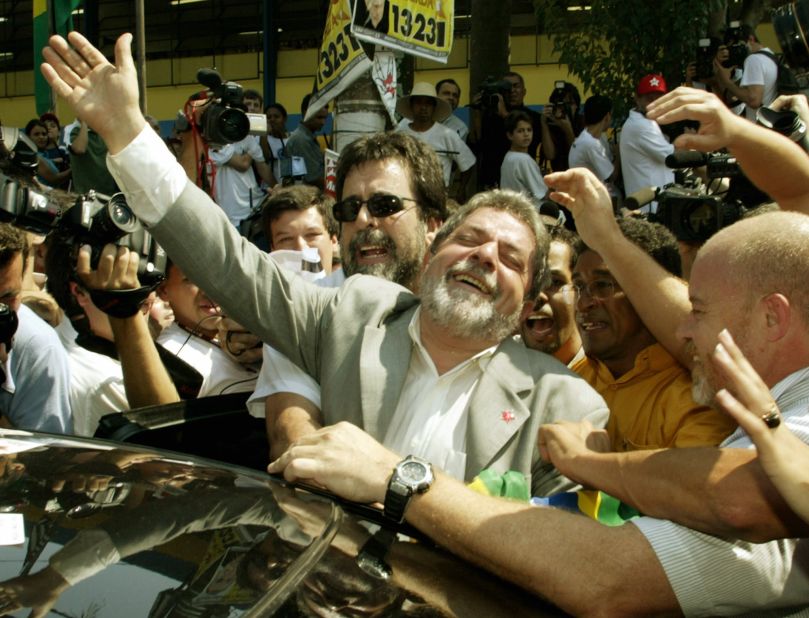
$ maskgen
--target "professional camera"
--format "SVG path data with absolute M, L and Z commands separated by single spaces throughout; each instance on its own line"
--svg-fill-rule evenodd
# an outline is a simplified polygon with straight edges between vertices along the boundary
M 809 88 L 809 45 L 806 39 L 805 34 L 809 28 L 809 0 L 800 0 L 786 4 L 772 11 L 772 23 L 787 63 L 792 70 L 799 85 L 803 89 Z
M 725 43 L 728 49 L 729 58 L 728 56 L 727 66 L 742 66 L 749 53 L 746 40 L 743 36 L 741 21 L 733 20 L 729 25 L 725 32 Z
M 125 246 L 139 255 L 140 261 L 138 274 L 144 284 L 148 285 L 162 279 L 165 272 L 166 254 L 141 225 L 125 201 L 123 194 L 108 196 L 91 191 L 86 194 L 77 196 L 55 191 L 41 192 L 36 186 L 0 173 L 0 221 L 39 234 L 57 234 L 61 239 L 78 247 L 88 243 L 92 248 L 91 264 L 96 268 L 101 250 L 105 244 L 114 243 Z
M 213 69 L 200 69 L 197 73 L 197 80 L 209 90 L 194 96 L 191 100 L 208 99 L 199 116 L 198 124 L 202 137 L 208 144 L 216 146 L 237 142 L 245 138 L 248 134 L 261 135 L 267 132 L 266 116 L 262 114 L 248 114 L 243 109 L 243 87 L 235 82 L 223 81 L 219 73 Z
M 568 93 L 566 81 L 558 80 L 554 82 L 554 89 L 551 94 L 550 101 L 552 108 L 553 117 L 557 119 L 568 117 L 569 118 L 572 114 L 572 110 L 566 98 Z
M 649 216 L 649 220 L 663 224 L 681 241 L 692 242 L 704 242 L 719 230 L 739 220 L 746 209 L 743 205 L 737 202 L 726 202 L 721 196 L 707 194 L 701 189 L 674 185 L 670 185 L 655 195 L 658 203 L 657 211 Z
M 512 87 L 512 83 L 507 80 L 498 80 L 489 75 L 481 84 L 479 89 L 480 99 L 478 103 L 471 106 L 487 111 L 492 110 L 497 110 L 498 104 L 498 94 L 507 103 Z

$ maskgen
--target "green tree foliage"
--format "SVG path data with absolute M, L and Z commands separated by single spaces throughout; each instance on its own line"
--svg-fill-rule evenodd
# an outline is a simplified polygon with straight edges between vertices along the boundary
M 572 20 L 568 0 L 535 0 L 538 22 L 542 31 L 550 36 L 561 65 L 566 63 L 571 73 L 581 80 L 586 90 L 611 96 L 615 104 L 615 116 L 618 121 L 625 116 L 632 105 L 632 94 L 639 78 L 648 73 L 662 73 L 671 89 L 683 82 L 685 66 L 695 58 L 698 41 L 708 30 L 709 14 L 723 5 L 723 0 L 588 0 L 589 11 L 574 12 L 582 18 Z

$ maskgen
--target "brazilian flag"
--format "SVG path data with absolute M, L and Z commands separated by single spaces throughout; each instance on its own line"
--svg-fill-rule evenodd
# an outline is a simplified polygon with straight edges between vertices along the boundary
M 34 56 L 35 96 L 37 116 L 51 110 L 53 105 L 50 88 L 41 73 L 39 66 L 43 61 L 42 50 L 47 44 L 49 36 L 54 33 L 64 36 L 73 29 L 72 12 L 81 5 L 81 0 L 33 0 L 33 34 Z

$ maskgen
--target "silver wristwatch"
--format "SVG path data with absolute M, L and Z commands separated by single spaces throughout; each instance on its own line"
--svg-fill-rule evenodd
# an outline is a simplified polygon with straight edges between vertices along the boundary
M 424 493 L 429 489 L 434 480 L 432 465 L 427 461 L 410 454 L 396 466 L 390 479 L 384 501 L 384 516 L 398 523 L 402 523 L 408 505 L 414 493 Z

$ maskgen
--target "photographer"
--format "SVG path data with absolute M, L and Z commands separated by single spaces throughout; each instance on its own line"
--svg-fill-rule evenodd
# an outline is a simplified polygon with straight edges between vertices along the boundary
M 744 61 L 743 74 L 739 84 L 734 82 L 731 68 L 726 68 L 720 63 L 715 61 L 714 65 L 718 84 L 728 93 L 741 101 L 745 104 L 745 116 L 752 121 L 756 121 L 756 113 L 761 106 L 768 106 L 777 96 L 778 65 L 775 60 L 772 50 L 762 45 L 757 37 L 753 28 L 744 23 L 739 29 L 739 41 L 746 47 L 748 54 Z
M 173 383 L 162 363 L 148 329 L 148 312 L 154 295 L 150 294 L 134 307 L 135 312 L 123 317 L 114 317 L 103 311 L 91 297 L 95 290 L 136 290 L 141 287 L 137 277 L 138 254 L 108 243 L 101 252 L 96 269 L 91 268 L 91 250 L 85 245 L 77 252 L 72 238 L 57 231 L 49 237 L 46 264 L 49 290 L 65 313 L 65 318 L 56 329 L 67 353 L 71 370 L 70 398 L 74 413 L 75 432 L 79 435 L 93 436 L 100 418 L 106 414 L 143 406 L 177 402 L 179 398 Z
M 689 64 L 686 70 L 686 85 L 717 94 L 735 114 L 740 115 L 744 113 L 745 105 L 721 84 L 717 75 L 717 66 L 724 70 L 729 71 L 730 77 L 735 84 L 739 85 L 743 73 L 741 67 L 732 62 L 728 47 L 717 36 L 700 40 L 697 60 Z
M 531 119 L 533 137 L 526 153 L 536 161 L 542 137 L 541 115 L 525 106 L 524 101 L 527 90 L 522 76 L 515 72 L 508 72 L 501 81 L 487 79 L 472 100 L 472 129 L 469 136 L 469 142 L 478 158 L 478 189 L 498 187 L 500 169 L 506 153 L 510 148 L 510 143 L 506 137 L 505 120 L 512 111 L 522 111 L 528 114 Z
M 583 126 L 579 111 L 581 100 L 577 89 L 572 83 L 558 81 L 550 96 L 550 103 L 544 106 L 541 118 L 542 128 L 542 161 L 549 161 L 552 171 L 563 171 L 568 169 L 568 158 L 570 150 L 577 136 L 581 133 Z

